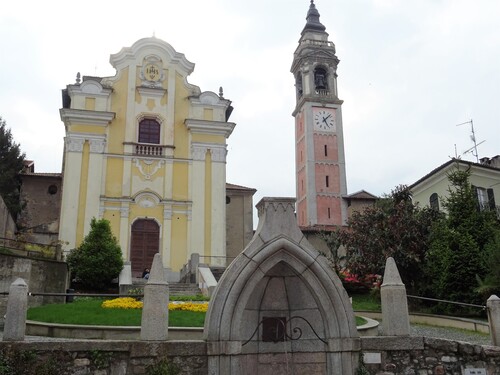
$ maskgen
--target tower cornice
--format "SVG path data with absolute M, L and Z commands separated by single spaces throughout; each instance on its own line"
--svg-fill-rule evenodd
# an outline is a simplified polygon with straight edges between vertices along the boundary
M 292 116 L 296 116 L 299 110 L 304 107 L 305 103 L 311 103 L 311 106 L 321 106 L 325 107 L 329 105 L 341 106 L 343 104 L 343 100 L 337 98 L 333 100 L 330 98 L 325 96 L 321 96 L 316 94 L 317 95 L 303 95 L 297 103 L 296 107 L 292 113 Z

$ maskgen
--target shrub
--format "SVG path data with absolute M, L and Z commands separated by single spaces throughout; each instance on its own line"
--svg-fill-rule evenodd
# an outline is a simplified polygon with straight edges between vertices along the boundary
M 162 360 L 152 365 L 147 366 L 146 370 L 146 374 L 149 375 L 176 375 L 180 373 L 180 370 L 178 366 L 173 363 L 172 363 L 165 359 Z
M 122 253 L 119 245 L 112 233 L 109 221 L 104 219 L 97 220 L 93 218 L 90 225 L 91 227 L 90 231 L 78 248 L 71 250 L 67 258 L 67 261 L 73 276 L 85 287 L 97 290 L 103 290 L 114 278 L 118 277 L 123 267 Z

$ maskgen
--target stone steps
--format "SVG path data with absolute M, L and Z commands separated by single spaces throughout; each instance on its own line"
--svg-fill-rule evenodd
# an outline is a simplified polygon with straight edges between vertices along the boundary
M 195 295 L 202 294 L 200 289 L 197 284 L 191 283 L 182 283 L 170 282 L 169 285 L 169 291 L 170 295 Z M 140 278 L 133 278 L 133 288 L 142 288 L 146 285 L 147 280 Z

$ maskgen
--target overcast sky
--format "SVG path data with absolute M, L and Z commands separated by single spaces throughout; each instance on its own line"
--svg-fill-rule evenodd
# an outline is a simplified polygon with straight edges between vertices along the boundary
M 294 83 L 290 68 L 309 6 L 309 0 L 196 0 L 129 2 L 88 0 L 84 2 L 27 0 L 4 2 L 0 14 L 0 111 L 28 159 L 35 160 L 36 172 L 61 172 L 64 127 L 59 116 L 62 89 L 74 82 L 77 71 L 84 75 L 112 76 L 116 73 L 109 63 L 110 55 L 144 37 L 156 36 L 166 41 L 197 66 L 188 80 L 205 91 L 218 92 L 219 86 L 224 87 L 224 96 L 233 101 L 234 110 L 231 118 L 237 125 L 228 142 L 227 181 L 257 189 L 254 204 L 264 196 L 295 196 L 294 143 L 294 120 L 291 114 L 295 106 Z M 338 69 L 338 92 L 344 102 L 342 106 L 349 194 L 363 189 L 377 195 L 390 192 L 396 185 L 412 183 L 456 154 L 475 162 L 471 152 L 461 155 L 473 146 L 470 124 L 455 126 L 473 119 L 478 147 L 479 157 L 500 155 L 500 0 L 315 0 L 321 20 L 335 45 L 340 63 Z

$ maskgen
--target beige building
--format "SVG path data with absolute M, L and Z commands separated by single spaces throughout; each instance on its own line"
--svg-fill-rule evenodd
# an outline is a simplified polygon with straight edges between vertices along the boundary
M 364 190 L 362 190 L 355 193 L 350 194 L 345 197 L 345 199 L 347 202 L 347 207 L 348 218 L 350 218 L 354 212 L 362 212 L 366 207 L 370 207 L 374 205 L 379 198 L 376 196 Z
M 420 179 L 409 187 L 412 193 L 414 202 L 421 206 L 428 206 L 438 210 L 443 210 L 442 199 L 448 196 L 450 185 L 448 178 L 448 174 L 457 168 L 470 171 L 470 182 L 473 187 L 481 210 L 491 210 L 495 211 L 500 219 L 500 206 L 497 205 L 496 200 L 500 199 L 500 156 L 496 156 L 492 158 L 482 158 L 479 163 L 475 163 L 458 159 L 453 159 L 441 165 Z
M 227 183 L 226 188 L 226 252 L 229 261 L 236 257 L 245 247 L 249 243 L 253 236 L 253 196 L 256 192 L 256 189 L 241 186 Z
M 187 80 L 195 66 L 167 43 L 154 37 L 140 40 L 110 57 L 110 62 L 117 72 L 114 77 L 79 77 L 63 91 L 63 106 L 60 113 L 66 132 L 63 165 L 63 182 L 60 233 L 60 240 L 67 244 L 66 250 L 77 247 L 88 232 L 91 218 L 105 218 L 111 222 L 112 229 L 120 244 L 126 260 L 131 260 L 133 273 L 138 276 L 145 267 L 150 267 L 154 254 L 160 251 L 165 267 L 173 270 L 173 277 L 193 252 L 208 257 L 215 263 L 226 255 L 226 167 L 227 141 L 235 126 L 229 119 L 232 108 L 231 101 L 211 91 L 202 91 Z

